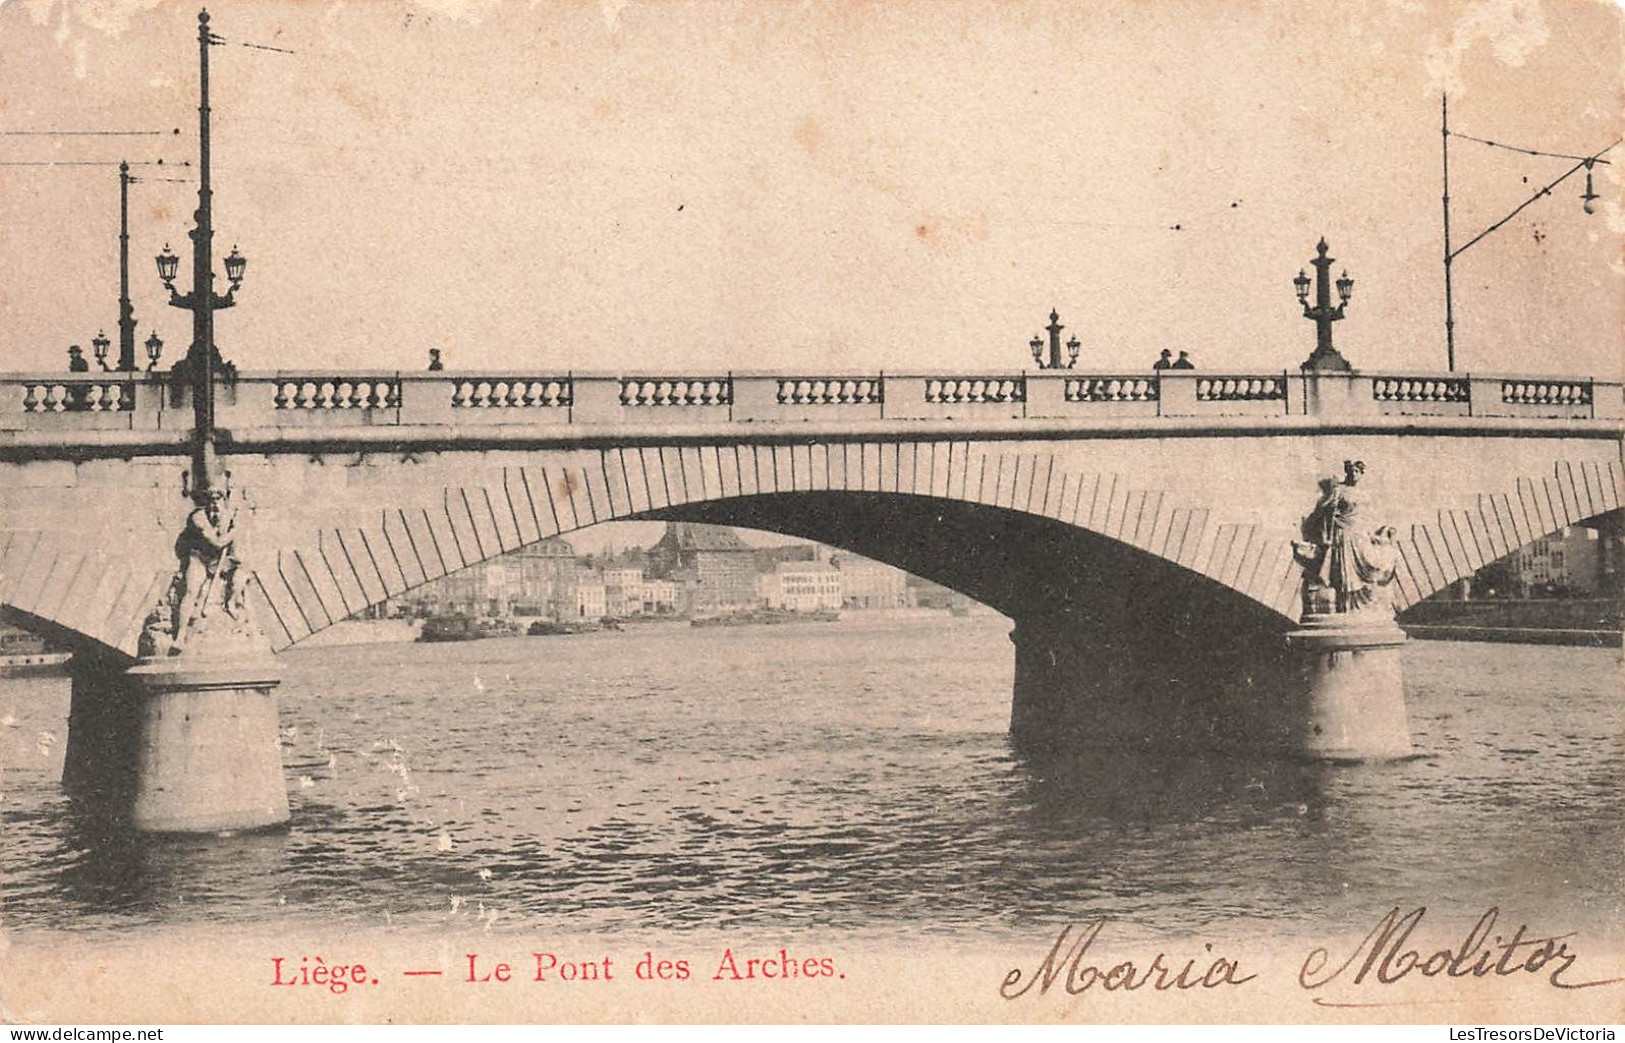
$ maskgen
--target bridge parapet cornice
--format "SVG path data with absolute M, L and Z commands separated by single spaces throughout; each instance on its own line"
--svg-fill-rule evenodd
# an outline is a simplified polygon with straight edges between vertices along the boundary
M 1172 371 L 1115 373 L 1074 370 L 1037 372 L 991 368 L 973 373 L 894 372 L 790 374 L 773 372 L 637 373 L 629 375 L 504 369 L 455 371 L 313 370 L 245 371 L 218 386 L 217 422 L 227 430 L 373 428 L 601 427 L 666 429 L 714 424 L 871 424 L 883 421 L 953 422 L 968 428 L 1004 421 L 1156 422 L 1171 431 L 1182 420 L 1303 419 L 1352 424 L 1383 418 L 1453 417 L 1488 423 L 1500 419 L 1625 420 L 1625 391 L 1620 383 L 1582 377 L 1496 373 L 1358 372 L 1349 373 Z M 190 387 L 165 373 L 0 373 L 0 440 L 9 432 L 172 431 L 191 428 Z
M 1625 442 L 1625 427 L 1614 419 L 1480 418 L 1441 416 L 1379 416 L 1358 419 L 1229 416 L 1220 417 L 1068 419 L 1048 418 L 979 421 L 900 419 L 866 421 L 700 422 L 655 426 L 640 423 L 495 425 L 364 425 L 317 428 L 247 427 L 222 430 L 218 449 L 222 455 L 254 455 L 412 452 L 417 453 L 591 449 L 637 446 L 830 442 L 1156 440 L 1378 436 L 1573 439 Z M 0 461 L 119 459 L 138 457 L 183 457 L 191 450 L 188 430 L 0 431 Z

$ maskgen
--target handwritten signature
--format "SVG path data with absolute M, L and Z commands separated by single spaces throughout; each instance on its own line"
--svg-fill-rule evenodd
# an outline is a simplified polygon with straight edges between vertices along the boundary
M 1625 983 L 1625 977 L 1578 980 L 1577 953 L 1568 946 L 1577 933 L 1534 935 L 1525 923 L 1509 934 L 1495 932 L 1501 911 L 1493 906 L 1484 912 L 1458 945 L 1411 944 L 1411 936 L 1428 912 L 1424 905 L 1403 914 L 1398 906 L 1385 913 L 1359 943 L 1339 961 L 1330 948 L 1316 947 L 1307 954 L 1298 971 L 1297 982 L 1321 1006 L 1360 1006 L 1365 1004 L 1332 999 L 1318 992 L 1336 984 L 1344 989 L 1391 986 L 1411 976 L 1452 979 L 1544 975 L 1550 987 L 1570 990 Z M 1205 944 L 1203 954 L 1183 961 L 1158 951 L 1149 963 L 1127 959 L 1114 962 L 1095 958 L 1093 951 L 1109 920 L 1103 918 L 1064 927 L 1043 959 L 1030 971 L 1014 967 L 1005 976 L 998 993 L 1007 1000 L 1017 1000 L 1035 989 L 1042 996 L 1059 983 L 1069 995 L 1078 995 L 1096 987 L 1107 992 L 1135 992 L 1148 986 L 1154 991 L 1240 987 L 1260 975 L 1243 973 L 1239 958 L 1214 953 L 1212 943 Z

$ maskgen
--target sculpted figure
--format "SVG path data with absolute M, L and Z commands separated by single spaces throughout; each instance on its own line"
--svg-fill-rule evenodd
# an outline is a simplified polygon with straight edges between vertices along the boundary
M 1354 612 L 1378 606 L 1387 585 L 1393 580 L 1397 563 L 1397 550 L 1391 525 L 1367 531 L 1362 513 L 1364 494 L 1358 485 L 1366 469 L 1362 461 L 1345 461 L 1343 482 L 1323 481 L 1321 499 L 1303 524 L 1304 541 L 1294 541 L 1295 556 L 1305 570 L 1304 593 L 1305 613 Z
M 211 605 L 217 603 L 231 606 L 235 592 L 237 561 L 232 549 L 237 513 L 228 489 L 213 488 L 193 495 L 196 506 L 189 516 L 186 526 L 175 545 L 180 569 L 180 583 L 174 620 L 176 645 L 182 644 L 197 622 L 208 615 Z
M 144 620 L 143 627 L 138 644 L 138 654 L 142 657 L 155 657 L 168 655 L 172 651 L 174 626 L 170 602 L 167 597 L 158 602 Z

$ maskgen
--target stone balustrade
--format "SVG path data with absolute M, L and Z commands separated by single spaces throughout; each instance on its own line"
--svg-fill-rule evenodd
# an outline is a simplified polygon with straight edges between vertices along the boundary
M 782 405 L 878 405 L 884 401 L 882 378 L 823 377 L 815 378 L 789 378 L 778 378 L 777 402 Z
M 1389 415 L 1554 418 L 1625 418 L 1625 394 L 1620 383 L 1577 378 L 1466 374 L 1260 373 L 1224 374 L 1190 370 L 1087 375 L 1048 370 L 1010 374 L 972 375 L 904 373 L 805 376 L 755 372 L 697 376 L 463 372 L 244 372 L 218 385 L 216 413 L 221 428 L 282 428 L 393 425 L 471 427 L 708 422 L 861 422 L 871 420 L 978 420 L 1306 416 L 1354 418 Z M 165 373 L 36 375 L 0 373 L 0 430 L 185 430 L 191 427 L 190 387 Z
M 23 381 L 22 409 L 26 413 L 42 414 L 57 413 L 86 413 L 131 411 L 135 408 L 136 385 L 132 382 L 102 378 L 61 381 Z
M 1285 375 L 1263 375 L 1259 376 L 1230 376 L 1210 377 L 1202 376 L 1196 378 L 1196 397 L 1199 402 L 1229 402 L 1286 401 L 1286 379 Z
M 1504 380 L 1501 385 L 1501 399 L 1503 403 L 1526 405 L 1589 405 L 1592 400 L 1593 387 L 1590 381 L 1541 379 L 1531 380 Z
M 998 405 L 1023 402 L 1026 398 L 1026 380 L 1023 376 L 1006 377 L 927 378 L 924 398 L 927 403 L 943 405 L 972 404 L 991 404 Z
M 632 377 L 621 379 L 620 398 L 622 406 L 712 406 L 727 405 L 732 402 L 732 377 Z
M 1470 382 L 1464 378 L 1408 377 L 1372 377 L 1372 393 L 1375 401 L 1387 403 L 1465 403 L 1470 401 Z
M 277 381 L 273 402 L 277 410 L 370 409 L 395 408 L 400 402 L 400 384 L 398 380 L 372 380 L 335 377 Z
M 1064 397 L 1067 402 L 1091 403 L 1106 402 L 1148 402 L 1157 400 L 1160 384 L 1154 377 L 1088 376 L 1084 377 L 1068 377 L 1065 382 Z
M 518 376 L 458 379 L 454 381 L 451 404 L 456 409 L 545 409 L 571 406 L 573 399 L 572 381 L 567 377 L 553 377 L 541 378 Z

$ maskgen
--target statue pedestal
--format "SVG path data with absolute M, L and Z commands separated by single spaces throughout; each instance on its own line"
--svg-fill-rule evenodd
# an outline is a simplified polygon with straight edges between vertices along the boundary
M 124 674 L 136 693 L 138 735 L 130 820 L 137 830 L 169 832 L 207 832 L 256 828 L 284 823 L 290 815 L 281 763 L 275 690 L 281 674 L 270 657 L 177 657 L 142 662 Z
M 1299 629 L 1287 635 L 1288 644 L 1297 656 L 1307 718 L 1302 740 L 1305 753 L 1314 758 L 1335 761 L 1395 760 L 1412 754 L 1412 746 L 1406 710 L 1399 650 L 1407 639 L 1388 612 L 1305 615 Z
M 270 655 L 188 655 L 146 659 L 120 674 L 92 664 L 75 671 L 69 742 L 63 782 L 72 795 L 140 831 L 190 833 L 233 831 L 273 826 L 287 821 L 289 810 L 281 763 L 275 690 L 280 674 Z

